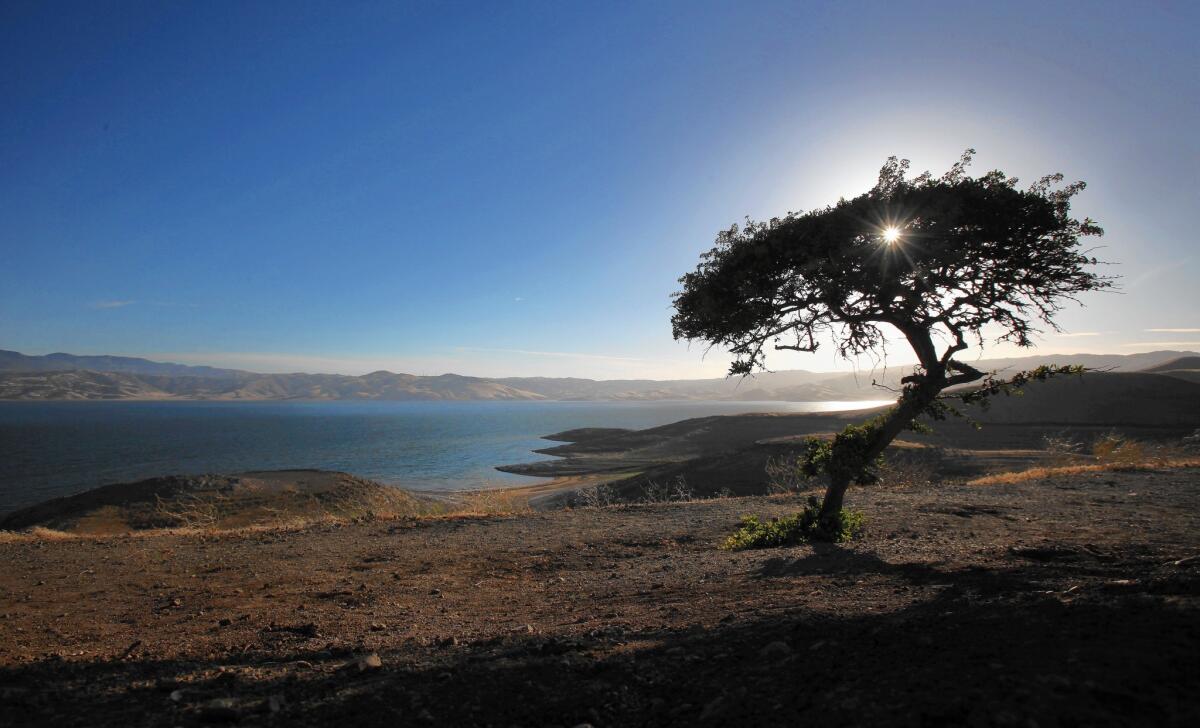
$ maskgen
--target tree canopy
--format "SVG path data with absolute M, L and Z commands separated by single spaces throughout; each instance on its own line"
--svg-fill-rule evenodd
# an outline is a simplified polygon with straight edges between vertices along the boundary
M 923 413 L 939 419 L 947 410 L 939 398 L 946 388 L 980 381 L 986 374 L 954 357 L 973 341 L 982 345 L 986 337 L 1030 347 L 1040 324 L 1057 330 L 1053 316 L 1081 293 L 1113 286 L 1113 280 L 1092 270 L 1099 262 L 1083 245 L 1083 239 L 1104 234 L 1094 220 L 1072 218 L 1069 201 L 1086 186 L 1081 182 L 1063 185 L 1063 175 L 1048 175 L 1023 190 L 1016 179 L 996 170 L 974 178 L 965 173 L 975 151 L 968 149 L 950 170 L 938 178 L 927 172 L 909 180 L 909 161 L 890 157 L 882 168 L 876 185 L 864 194 L 822 209 L 732 227 L 721 232 L 696 269 L 680 278 L 683 288 L 674 297 L 673 333 L 676 339 L 701 340 L 732 352 L 731 376 L 765 368 L 768 349 L 814 352 L 829 339 L 844 358 L 885 349 L 888 326 L 905 336 L 920 364 L 905 378 L 896 407 L 868 423 L 849 427 L 830 442 L 810 441 L 804 470 L 831 476 L 820 517 L 828 532 L 837 532 L 844 492 L 851 481 L 869 482 L 873 465 L 891 441 Z M 1043 367 L 1003 381 L 991 377 L 966 398 L 978 400 L 1007 387 L 1079 368 Z
M 1063 175 L 1048 175 L 1023 191 L 1016 180 L 996 170 L 974 179 L 965 173 L 974 151 L 969 149 L 947 173 L 936 178 L 927 173 L 907 180 L 908 160 L 888 159 L 874 188 L 862 195 L 822 209 L 732 227 L 721 232 L 694 272 L 684 275 L 674 301 L 673 331 L 676 339 L 702 340 L 728 349 L 736 357 L 729 372 L 742 375 L 764 367 L 767 347 L 812 352 L 831 339 L 841 355 L 851 356 L 879 350 L 885 342 L 883 325 L 891 325 L 908 339 L 925 370 L 946 364 L 973 339 L 982 344 L 988 324 L 998 326 L 998 339 L 1029 347 L 1038 323 L 1050 326 L 1063 301 L 1083 292 L 1109 286 L 1112 282 L 1088 269 L 1099 262 L 1081 247 L 1081 239 L 1103 233 L 1092 219 L 1076 220 L 1070 216 L 1070 198 L 1085 188 L 1082 181 L 1059 187 Z M 950 344 L 941 358 L 935 354 L 932 340 L 941 332 Z

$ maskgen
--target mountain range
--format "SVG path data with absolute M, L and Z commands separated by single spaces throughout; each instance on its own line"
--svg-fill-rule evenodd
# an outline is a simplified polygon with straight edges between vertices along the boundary
M 604 380 L 534 377 L 484 378 L 448 374 L 425 376 L 379 371 L 359 376 L 299 373 L 269 374 L 230 369 L 156 362 L 140 358 L 113 356 L 79 356 L 63 353 L 33 356 L 0 349 L 0 400 L 82 400 L 105 399 L 178 400 L 657 400 L 661 399 L 813 401 L 889 399 L 892 392 L 874 387 L 873 382 L 894 388 L 911 367 L 884 367 L 852 373 L 795 370 L 761 373 L 752 377 L 685 380 Z M 975 361 L 975 367 L 988 371 L 1014 371 L 1044 364 L 1075 364 L 1111 371 L 1147 371 L 1192 381 L 1200 380 L 1200 353 L 1161 351 L 1126 355 L 1046 355 Z

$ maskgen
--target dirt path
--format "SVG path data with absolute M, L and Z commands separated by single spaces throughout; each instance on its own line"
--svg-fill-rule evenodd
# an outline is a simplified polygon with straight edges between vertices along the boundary
M 0 725 L 182 725 L 225 721 L 277 725 L 732 725 L 1196 725 L 1200 719 L 1200 475 L 1198 469 L 1148 473 L 1102 473 L 1019 485 L 910 491 L 858 490 L 852 498 L 870 516 L 868 535 L 854 544 L 728 554 L 714 547 L 745 512 L 779 516 L 796 508 L 795 498 L 743 498 L 680 504 L 553 512 L 481 520 L 375 522 L 214 538 L 169 536 L 0 544 Z

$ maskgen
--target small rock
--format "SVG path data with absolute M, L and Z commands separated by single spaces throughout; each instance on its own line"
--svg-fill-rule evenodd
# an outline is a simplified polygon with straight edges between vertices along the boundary
M 385 631 L 388 627 L 382 623 L 373 623 L 368 627 L 372 631 Z
M 228 626 L 232 624 L 232 620 L 227 618 L 223 618 L 217 621 L 218 627 L 224 627 Z
M 266 701 L 266 707 L 268 712 L 273 713 L 279 713 L 287 703 L 283 695 L 277 694 L 269 695 Z
M 346 663 L 342 668 L 345 669 L 355 671 L 360 673 L 378 669 L 382 667 L 382 661 L 380 657 L 376 652 L 359 657 Z
M 1045 547 L 1010 547 L 1009 551 L 1011 554 L 1031 560 L 1044 562 L 1058 560 L 1069 560 L 1077 557 L 1079 555 L 1071 549 L 1047 546 Z
M 220 723 L 237 722 L 240 718 L 240 714 L 236 706 L 236 701 L 230 698 L 217 698 L 206 703 L 200 708 L 199 716 L 202 721 L 212 723 Z
M 768 659 L 780 659 L 788 657 L 792 654 L 792 649 L 787 643 L 780 641 L 773 641 L 761 649 L 759 653 L 760 657 Z

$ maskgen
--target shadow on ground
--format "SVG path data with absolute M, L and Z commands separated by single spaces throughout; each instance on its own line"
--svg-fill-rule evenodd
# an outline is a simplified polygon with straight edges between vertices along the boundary
M 808 574 L 837 573 L 848 579 L 875 574 L 892 575 L 897 593 L 911 584 L 936 585 L 935 596 L 895 612 L 885 603 L 860 605 L 856 617 L 804 610 L 728 618 L 715 628 L 626 632 L 615 626 L 577 636 L 519 635 L 468 644 L 400 643 L 382 654 L 381 668 L 343 667 L 354 655 L 307 648 L 305 639 L 217 663 L 139 660 L 80 662 L 50 660 L 9 667 L 0 672 L 0 723 L 7 725 L 189 725 L 227 722 L 251 725 L 580 725 L 906 725 L 987 726 L 1200 725 L 1200 626 L 1194 598 L 1200 591 L 1200 569 L 1194 565 L 1154 571 L 1130 548 L 1124 557 L 1105 561 L 1059 553 L 1014 555 L 1011 568 L 954 568 L 925 564 L 893 564 L 850 549 L 819 547 L 798 558 L 777 557 L 764 563 L 757 578 L 803 580 Z M 1086 588 L 1062 586 L 1087 576 Z

